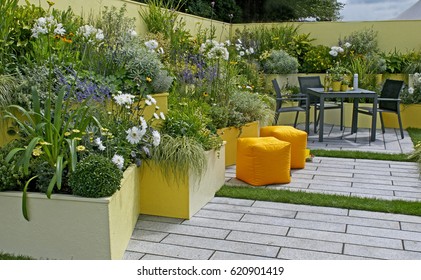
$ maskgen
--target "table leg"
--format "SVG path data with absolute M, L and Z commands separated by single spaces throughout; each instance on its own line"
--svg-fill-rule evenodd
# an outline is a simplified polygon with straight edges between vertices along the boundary
M 354 98 L 353 103 L 352 121 L 351 134 L 355 133 L 357 132 L 358 116 L 358 108 L 359 102 L 358 98 Z
M 376 132 L 377 114 L 377 95 L 375 95 L 373 99 L 373 110 L 372 108 L 373 114 L 372 118 L 371 135 L 371 141 L 373 141 L 373 143 L 376 139 Z
M 310 112 L 310 96 L 308 93 L 306 97 L 307 98 L 306 103 L 306 112 L 305 127 L 305 131 L 306 131 L 308 135 L 310 130 L 309 128 L 310 114 L 309 116 Z
M 323 142 L 324 124 L 324 98 L 322 94 L 320 98 L 320 102 L 319 117 L 320 115 L 319 122 L 319 142 Z

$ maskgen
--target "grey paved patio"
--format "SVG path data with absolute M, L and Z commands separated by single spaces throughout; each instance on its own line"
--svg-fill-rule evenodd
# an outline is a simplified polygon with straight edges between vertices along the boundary
M 421 259 L 421 217 L 353 210 L 225 198 L 215 198 L 189 220 L 178 219 L 141 215 L 136 226 L 124 257 L 126 259 L 227 259 L 295 259 L 339 259 L 343 260 L 364 259 L 391 259 L 396 260 Z M 306 164 L 306 169 L 292 170 L 292 180 L 290 184 L 271 185 L 266 188 L 311 192 L 331 193 L 350 196 L 373 197 L 390 200 L 398 199 L 413 201 L 421 201 L 421 184 L 418 167 L 415 163 L 315 157 L 313 161 Z M 373 144 L 368 142 L 368 132 L 365 137 L 361 130 L 355 140 L 338 141 L 334 126 L 323 144 L 318 143 L 309 136 L 309 148 L 340 149 L 366 149 L 371 151 L 370 146 L 380 147 L 382 141 L 384 147 L 377 149 L 397 152 L 409 149 L 410 138 L 406 135 L 405 140 L 395 139 L 396 131 L 388 130 L 385 135 L 377 134 L 385 139 Z M 235 178 L 235 165 L 226 169 L 226 184 L 237 185 L 247 185 Z
M 386 128 L 384 135 L 380 130 L 376 130 L 376 142 L 369 142 L 370 129 L 366 128 L 359 128 L 357 133 L 351 134 L 351 130 L 348 126 L 341 131 L 339 126 L 329 125 L 331 124 L 324 124 L 324 142 L 318 142 L 318 134 L 315 135 L 312 124 L 310 127 L 310 132 L 308 136 L 308 148 L 313 149 L 340 150 L 353 150 L 374 152 L 387 153 L 410 153 L 413 149 L 413 144 L 406 130 L 404 132 L 404 139 L 401 139 L 399 129 Z M 304 130 L 304 125 L 298 125 L 298 128 Z

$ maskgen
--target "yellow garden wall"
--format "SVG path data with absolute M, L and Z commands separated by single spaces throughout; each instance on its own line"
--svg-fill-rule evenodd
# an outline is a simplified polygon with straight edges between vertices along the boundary
M 328 46 L 337 45 L 338 39 L 348 35 L 354 31 L 372 28 L 378 32 L 379 47 L 381 51 L 392 51 L 395 49 L 402 52 L 421 48 L 421 38 L 418 31 L 421 30 L 421 20 L 406 20 L 394 21 L 390 20 L 388 21 L 339 22 L 310 22 L 288 23 L 274 23 L 276 24 L 291 24 L 300 26 L 299 33 L 310 33 L 310 37 L 316 39 L 312 43 L 316 45 L 320 44 Z M 86 16 L 91 12 L 97 13 L 102 6 L 110 6 L 120 7 L 125 3 L 127 6 L 127 16 L 136 18 L 137 31 L 141 34 L 145 33 L 146 29 L 141 18 L 138 13 L 139 9 L 147 9 L 147 5 L 129 0 L 105 0 L 97 1 L 75 0 L 57 0 L 53 8 L 62 9 L 67 9 L 70 5 L 77 14 L 83 14 Z M 186 22 L 186 29 L 190 30 L 191 34 L 195 35 L 200 24 L 204 28 L 208 28 L 212 25 L 216 30 L 215 34 L 219 41 L 223 41 L 228 38 L 237 29 L 241 30 L 245 27 L 250 28 L 275 25 L 273 23 L 259 24 L 232 24 L 206 19 L 192 15 L 180 13 L 180 17 Z M 39 0 L 28 0 L 38 6 Z M 42 6 L 48 7 L 47 1 L 41 1 Z M 21 5 L 25 3 L 25 0 L 20 0 Z
M 103 0 L 99 1 L 95 0 L 88 1 L 84 0 L 56 0 L 53 8 L 64 10 L 70 6 L 75 13 L 86 17 L 91 13 L 97 16 L 102 7 L 113 7 L 121 8 L 125 3 L 127 12 L 126 14 L 128 17 L 135 18 L 136 30 L 139 34 L 147 34 L 147 29 L 142 19 L 139 14 L 139 11 L 148 9 L 147 5 L 142 3 L 126 0 Z M 223 41 L 227 38 L 230 31 L 230 24 L 222 22 L 199 17 L 183 13 L 179 13 L 179 19 L 182 19 L 186 24 L 185 28 L 188 29 L 193 36 L 197 33 L 200 26 L 202 29 L 210 29 L 211 26 L 215 28 L 215 35 Z M 41 4 L 44 8 L 48 8 L 47 0 L 41 0 Z M 40 0 L 29 0 L 29 2 L 38 5 Z M 25 5 L 25 0 L 20 0 L 21 5 Z

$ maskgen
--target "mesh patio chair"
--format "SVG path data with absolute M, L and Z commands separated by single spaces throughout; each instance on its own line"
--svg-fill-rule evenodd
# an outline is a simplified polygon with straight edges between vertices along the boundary
M 281 89 L 276 79 L 273 79 L 272 82 L 274 89 L 276 93 L 276 104 L 275 115 L 273 125 L 277 125 L 280 113 L 293 112 L 298 112 L 294 123 L 294 127 L 296 127 L 298 119 L 298 113 L 303 112 L 307 115 L 306 107 L 306 103 L 307 99 L 306 95 L 300 94 L 289 94 L 289 95 L 281 93 Z M 283 106 L 283 102 L 294 102 L 293 106 Z
M 378 99 L 378 107 L 377 111 L 380 117 L 382 129 L 382 132 L 384 135 L 385 131 L 383 117 L 382 113 L 393 113 L 397 115 L 399 125 L 401 134 L 401 138 L 404 139 L 404 135 L 400 113 L 400 94 L 402 90 L 404 82 L 396 80 L 386 79 L 381 91 L 380 97 Z M 372 107 L 361 107 L 358 109 L 358 113 L 369 115 L 373 115 Z
M 321 81 L 319 76 L 308 76 L 306 77 L 298 77 L 300 88 L 301 93 L 306 95 L 309 94 L 307 88 L 323 88 Z M 340 130 L 343 130 L 344 117 L 343 108 L 343 99 L 340 99 L 340 102 L 335 101 L 333 102 L 325 100 L 324 105 L 324 110 L 336 109 L 340 109 Z M 309 106 L 314 106 L 314 131 L 316 134 L 319 121 L 320 114 L 319 116 L 316 111 L 320 110 L 320 101 L 319 97 L 310 94 L 310 102 Z M 298 118 L 299 111 L 295 117 Z M 305 106 L 305 102 L 304 105 L 300 103 L 300 106 Z

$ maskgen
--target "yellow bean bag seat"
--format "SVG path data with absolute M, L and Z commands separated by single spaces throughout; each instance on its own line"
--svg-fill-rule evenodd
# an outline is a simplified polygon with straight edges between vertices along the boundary
M 305 167 L 305 165 L 307 154 L 306 148 L 307 144 L 307 133 L 301 130 L 299 130 L 291 126 L 268 126 L 260 128 L 260 137 L 266 137 L 271 136 L 283 141 L 291 143 L 291 169 L 300 169 Z
M 237 151 L 236 172 L 236 176 L 238 179 L 255 186 L 261 186 L 271 184 L 284 183 L 288 183 L 291 181 L 290 172 L 290 164 L 291 144 L 287 142 L 279 140 L 273 137 L 247 137 L 237 139 Z

